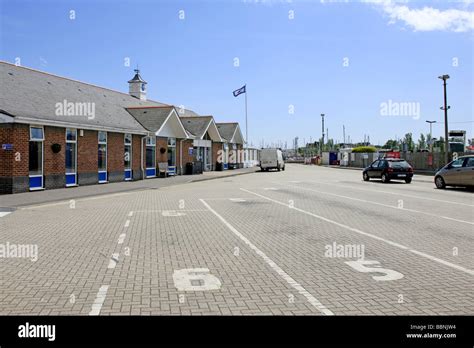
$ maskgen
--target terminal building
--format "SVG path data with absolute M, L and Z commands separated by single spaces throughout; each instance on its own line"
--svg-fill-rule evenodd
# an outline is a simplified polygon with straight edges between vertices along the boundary
M 242 149 L 244 144 L 240 131 L 229 138 L 227 128 L 223 137 L 213 116 L 200 116 L 195 112 L 147 99 L 147 82 L 142 79 L 138 70 L 129 83 L 129 93 L 124 93 L 0 61 L 0 179 L 0 194 L 115 182 L 148 179 L 164 176 L 185 174 L 190 164 L 204 171 L 225 169 L 219 162 L 219 151 L 229 146 Z M 236 168 L 242 167 L 243 163 L 235 163 Z

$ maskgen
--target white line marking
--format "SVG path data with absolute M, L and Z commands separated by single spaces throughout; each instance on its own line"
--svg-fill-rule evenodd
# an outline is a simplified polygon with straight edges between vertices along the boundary
M 435 257 L 418 251 L 389 240 L 383 238 L 348 226 L 335 221 L 312 213 L 299 208 L 293 207 L 294 208 L 289 208 L 317 218 L 326 222 L 328 222 L 351 231 L 382 241 L 386 243 L 394 246 L 411 252 L 437 262 L 472 275 L 474 275 L 474 270 L 468 269 L 458 265 L 449 262 Z M 262 198 L 273 202 L 279 204 L 288 208 L 287 204 L 273 199 L 259 194 L 242 188 L 239 189 Z
M 34 204 L 22 207 L 19 207 L 19 209 L 26 210 L 40 208 L 48 207 L 53 206 L 69 204 L 71 199 L 75 199 L 76 203 L 81 202 L 86 202 L 86 201 L 102 199 L 107 198 L 120 196 L 132 194 L 137 192 L 139 191 L 132 191 L 130 192 L 126 192 L 110 194 L 105 194 L 97 196 L 76 199 L 74 198 L 69 199 L 66 201 L 62 201 L 51 203 L 44 203 Z
M 105 300 L 106 296 L 109 286 L 107 285 L 102 285 L 99 290 L 96 296 L 96 298 L 92 306 L 92 310 L 89 313 L 90 316 L 95 316 L 99 315 L 103 304 Z
M 220 215 L 214 210 L 202 199 L 199 200 L 207 207 L 207 209 L 211 212 L 217 217 L 238 237 L 254 251 L 256 252 L 256 254 L 263 258 L 266 263 L 277 273 L 290 285 L 295 289 L 302 295 L 306 297 L 309 302 L 322 313 L 326 315 L 335 315 L 305 289 L 283 270 L 262 251 L 253 244 L 244 236 L 239 232 L 228 222 Z
M 130 220 L 128 220 L 130 219 L 126 220 L 124 227 L 129 227 L 130 223 Z
M 302 190 L 310 191 L 314 192 L 333 196 L 346 199 L 357 201 L 370 204 L 381 206 L 393 209 L 427 215 L 429 216 L 441 218 L 453 221 L 467 224 L 474 225 L 474 222 L 471 222 L 440 215 L 430 213 L 416 210 L 407 208 L 399 208 L 399 207 L 371 201 L 352 197 L 341 195 L 336 194 L 312 189 L 289 185 L 279 184 L 284 186 L 291 187 Z
M 208 210 L 204 209 L 176 209 L 178 210 L 173 210 L 172 211 L 183 212 L 208 212 Z M 152 213 L 159 212 L 157 213 L 167 212 L 172 210 L 137 210 L 135 213 Z
M 246 200 L 241 198 L 229 198 L 230 201 L 235 202 L 246 202 Z
M 120 235 L 118 240 L 118 244 L 123 244 L 124 240 L 126 236 L 126 234 L 124 233 Z
M 0 218 L 5 216 L 11 213 L 12 212 L 0 212 Z
M 116 264 L 118 263 L 119 257 L 119 253 L 113 253 L 108 265 L 108 269 L 112 269 L 115 268 Z
M 406 194 L 404 193 L 399 193 L 381 190 L 370 190 L 358 187 L 354 187 L 350 185 L 329 183 L 314 181 L 308 181 L 310 182 L 319 184 L 324 185 L 328 185 L 346 188 L 353 189 L 361 190 L 364 191 L 378 193 L 385 193 L 399 196 L 403 196 L 424 200 L 428 200 L 440 202 L 450 204 L 462 205 L 472 207 L 474 207 L 474 205 L 469 204 L 465 203 L 450 201 L 443 200 L 432 198 L 418 196 Z
M 133 215 L 133 211 L 131 211 L 128 213 L 128 217 L 132 217 Z
M 279 189 L 272 187 L 271 187 L 266 187 L 268 188 L 264 188 L 264 190 L 268 190 L 275 191 Z

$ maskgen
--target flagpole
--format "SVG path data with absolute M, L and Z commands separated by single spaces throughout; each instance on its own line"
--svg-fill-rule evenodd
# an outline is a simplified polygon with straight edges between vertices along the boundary
M 246 146 L 248 149 L 248 124 L 247 107 L 247 93 L 246 84 L 245 87 L 245 113 L 246 129 Z

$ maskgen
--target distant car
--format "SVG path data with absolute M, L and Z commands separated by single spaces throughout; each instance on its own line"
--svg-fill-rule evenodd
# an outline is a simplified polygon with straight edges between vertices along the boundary
M 363 180 L 368 181 L 372 178 L 380 178 L 382 182 L 387 183 L 391 180 L 403 180 L 407 183 L 411 183 L 413 175 L 413 169 L 409 163 L 405 159 L 391 158 L 384 159 L 380 159 L 375 161 L 369 166 L 363 170 Z
M 456 160 L 452 161 L 442 168 L 435 174 L 434 183 L 438 189 L 443 189 L 447 186 L 453 186 L 474 187 L 474 155 L 468 155 L 466 156 L 461 156 Z
M 285 164 L 282 155 L 281 149 L 262 149 L 260 152 L 260 167 L 262 171 L 267 171 L 270 169 L 285 170 Z

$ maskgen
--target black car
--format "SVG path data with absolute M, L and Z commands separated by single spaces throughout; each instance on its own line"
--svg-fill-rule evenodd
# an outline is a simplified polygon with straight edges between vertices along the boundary
M 368 167 L 363 170 L 363 180 L 368 181 L 372 178 L 380 178 L 385 184 L 391 180 L 403 180 L 407 183 L 411 183 L 413 175 L 413 169 L 407 161 L 402 159 L 389 158 L 387 159 L 380 159 L 375 161 Z

